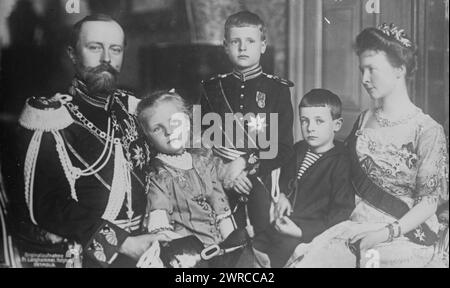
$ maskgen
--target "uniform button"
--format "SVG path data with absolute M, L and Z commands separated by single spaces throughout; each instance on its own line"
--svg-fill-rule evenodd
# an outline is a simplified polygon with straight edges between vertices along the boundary
M 245 88 L 245 85 L 242 85 L 241 88 Z
M 244 94 L 241 94 L 240 97 L 241 99 L 244 98 Z
M 229 209 L 230 208 L 226 207 L 225 206 L 224 211 L 229 211 Z
M 240 105 L 240 106 L 241 111 L 244 107 L 243 105 Z

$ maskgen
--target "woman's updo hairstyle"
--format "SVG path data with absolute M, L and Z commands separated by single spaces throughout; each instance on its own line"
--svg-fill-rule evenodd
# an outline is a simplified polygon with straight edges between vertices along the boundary
M 381 52 L 382 51 L 386 53 L 388 59 L 392 66 L 397 67 L 401 67 L 403 64 L 406 68 L 406 77 L 408 78 L 412 77 L 417 68 L 417 49 L 414 43 L 408 38 L 403 29 L 399 30 L 394 24 L 389 25 L 384 24 L 376 28 L 373 27 L 364 29 L 356 38 L 355 49 L 358 56 L 368 50 Z

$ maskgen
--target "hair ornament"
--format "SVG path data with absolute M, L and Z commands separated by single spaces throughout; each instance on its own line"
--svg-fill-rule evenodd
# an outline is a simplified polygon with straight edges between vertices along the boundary
M 408 39 L 404 29 L 400 29 L 397 27 L 392 23 L 389 25 L 385 23 L 384 23 L 376 28 L 379 29 L 379 30 L 389 37 L 391 37 L 395 39 L 401 43 L 404 47 L 408 48 L 412 47 L 412 42 Z

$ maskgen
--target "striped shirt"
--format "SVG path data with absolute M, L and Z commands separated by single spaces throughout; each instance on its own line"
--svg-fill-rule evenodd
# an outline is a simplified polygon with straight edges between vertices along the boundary
M 301 179 L 305 172 L 323 155 L 321 154 L 317 154 L 313 152 L 309 149 L 306 154 L 304 158 L 297 174 L 297 179 Z

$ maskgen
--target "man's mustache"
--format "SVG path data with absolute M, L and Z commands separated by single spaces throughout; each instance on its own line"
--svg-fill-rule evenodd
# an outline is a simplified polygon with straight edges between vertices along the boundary
M 111 75 L 116 76 L 120 73 L 115 69 L 108 63 L 103 63 L 95 67 L 87 67 L 86 70 L 87 73 L 96 74 L 98 74 L 104 72 L 109 72 Z

